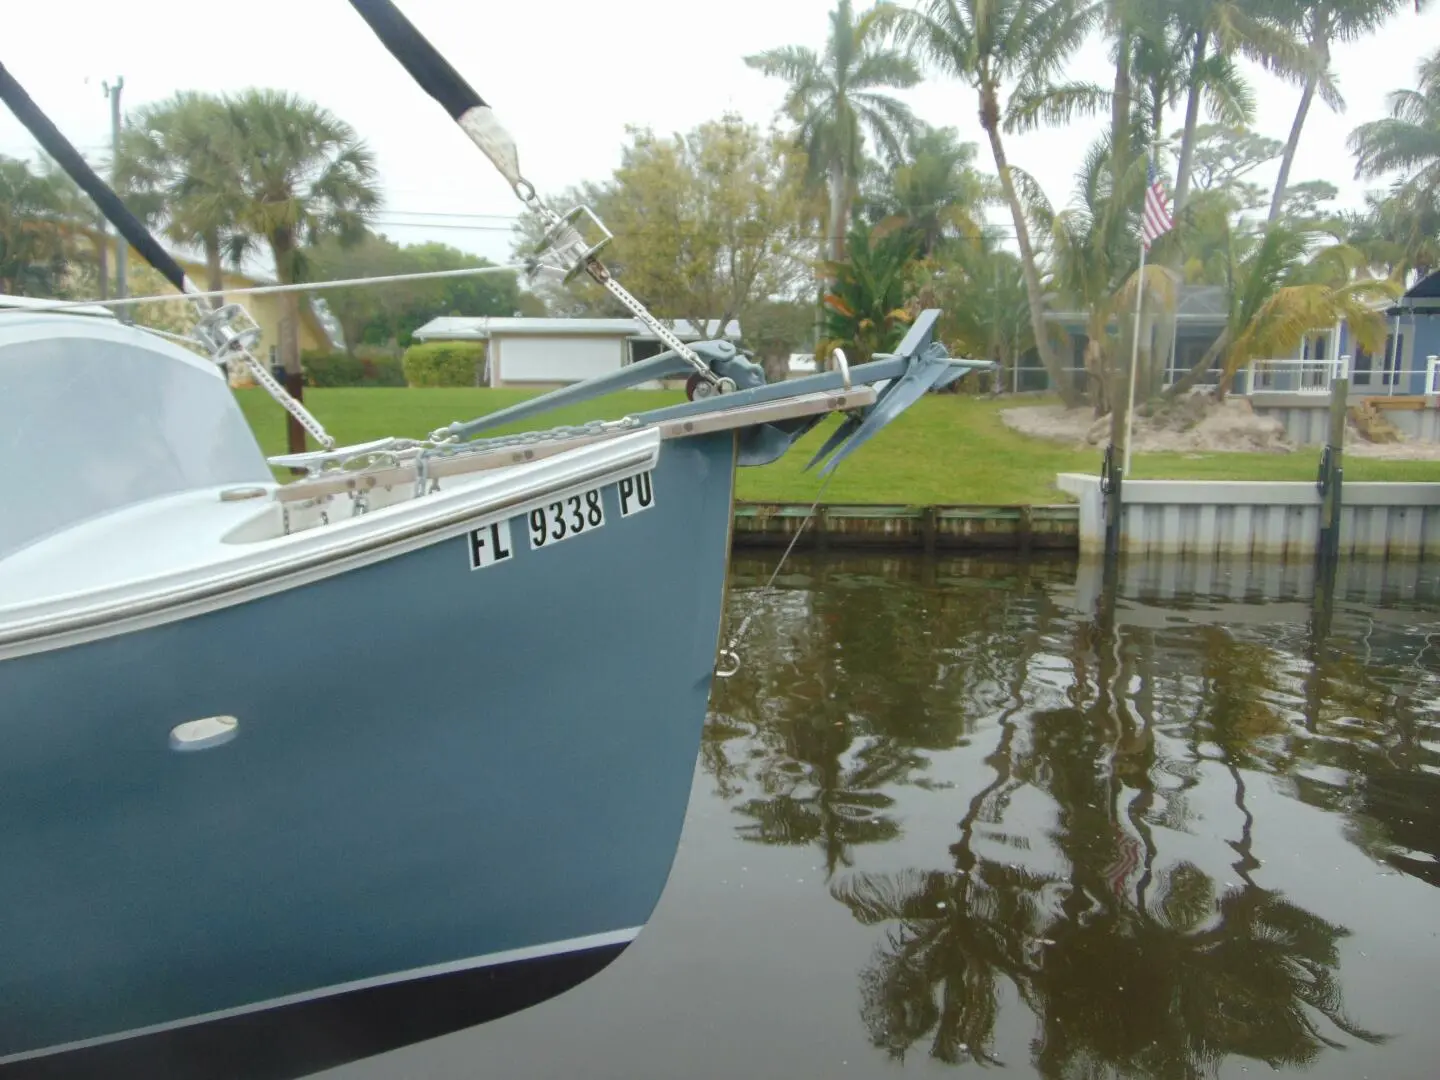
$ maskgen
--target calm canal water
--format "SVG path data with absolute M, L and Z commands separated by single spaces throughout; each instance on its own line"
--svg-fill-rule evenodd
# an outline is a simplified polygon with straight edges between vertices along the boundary
M 602 976 L 528 1013 L 331 1073 L 332 1077 L 732 1077 L 949 1076 L 981 1064 L 1021 1077 L 1236 1077 L 1277 1072 L 1320 1078 L 1436 1077 L 1440 1063 L 1440 568 L 1344 568 L 1333 604 L 1315 603 L 1304 571 L 1237 567 L 1226 571 L 1165 564 L 1127 569 L 1115 598 L 1098 570 L 1063 562 L 871 557 L 792 560 L 772 593 L 759 592 L 774 559 L 738 559 L 732 578 L 732 619 L 756 607 L 739 674 L 714 693 L 683 842 L 660 909 L 637 943 Z

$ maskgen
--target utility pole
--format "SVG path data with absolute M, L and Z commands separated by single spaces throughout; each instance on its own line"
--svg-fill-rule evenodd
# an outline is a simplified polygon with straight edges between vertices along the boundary
M 105 92 L 111 104 L 112 144 L 112 187 L 116 186 L 115 181 L 118 174 L 121 124 L 121 94 L 124 84 L 124 77 L 118 77 L 113 85 L 108 82 L 104 83 Z M 128 245 L 123 236 L 117 234 L 116 255 L 116 284 L 115 297 L 118 299 L 128 297 L 127 280 Z M 123 321 L 129 321 L 128 308 L 118 308 L 117 313 Z

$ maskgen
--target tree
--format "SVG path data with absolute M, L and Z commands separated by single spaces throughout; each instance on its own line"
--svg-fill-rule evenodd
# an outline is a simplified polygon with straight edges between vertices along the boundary
M 1044 121 L 1057 122 L 1098 107 L 1108 98 L 1105 91 L 1088 84 L 1055 85 L 1054 78 L 1097 21 L 1101 8 L 1085 0 L 929 0 L 919 10 L 904 10 L 888 5 L 881 9 L 881 20 L 934 71 L 969 82 L 978 95 L 980 125 L 985 131 L 1016 232 L 1037 350 L 1050 378 L 1068 404 L 1077 404 L 1079 399 L 1045 330 L 1044 305 L 1038 265 L 1017 180 L 1004 149 L 1002 131 L 1026 130 Z M 1014 87 L 1003 110 L 1002 96 L 1011 82 Z
M 807 276 L 806 235 L 811 230 L 801 192 L 805 163 L 784 138 L 728 115 L 684 134 L 662 139 L 649 130 L 632 129 L 619 166 L 608 182 L 571 192 L 571 197 L 591 205 L 616 238 L 602 255 L 618 279 L 660 318 L 686 319 L 699 326 L 712 319 L 741 319 L 758 302 L 792 296 Z M 577 277 L 571 285 L 584 311 L 628 315 L 593 282 Z M 546 226 L 536 215 L 526 214 L 520 225 L 519 251 L 532 250 Z
M 0 294 L 32 296 L 55 296 L 60 290 L 73 253 L 74 223 L 64 214 L 64 192 L 52 174 L 37 172 L 24 160 L 0 156 Z
M 1422 206 L 1427 195 L 1433 203 L 1434 193 L 1440 189 L 1440 49 L 1419 63 L 1417 89 L 1393 91 L 1389 97 L 1390 113 L 1388 117 L 1362 124 L 1351 133 L 1349 145 L 1356 158 L 1355 177 L 1377 177 L 1396 172 L 1403 174 L 1404 188 Z
M 235 216 L 236 232 L 266 240 L 274 259 L 277 277 L 283 284 L 303 281 L 306 275 L 305 245 L 313 245 L 330 235 L 346 243 L 358 240 L 381 201 L 372 154 L 349 125 L 324 108 L 287 92 L 253 89 L 225 99 L 225 133 L 231 141 L 227 156 L 236 168 L 228 187 L 238 198 Z M 300 371 L 298 297 L 285 293 L 279 344 L 280 361 L 298 388 Z M 303 451 L 305 435 L 298 423 L 289 424 L 291 452 Z
M 362 344 L 401 348 L 411 345 L 414 330 L 440 315 L 487 316 L 513 316 L 518 304 L 518 286 L 513 272 L 433 281 L 398 282 L 377 287 L 358 287 L 331 291 L 326 302 L 340 324 L 348 351 Z M 402 247 L 384 236 L 367 232 L 358 242 L 347 244 L 332 236 L 305 250 L 310 279 L 317 281 L 413 274 L 491 266 L 490 261 L 435 242 Z
M 767 382 L 782 382 L 788 375 L 790 354 L 803 351 L 813 343 L 814 322 L 812 305 L 795 300 L 765 300 L 754 304 L 747 312 L 741 326 L 744 346 L 752 350 L 765 369 Z
M 1279 157 L 1283 148 L 1279 141 L 1254 132 L 1244 125 L 1208 124 L 1195 128 L 1192 155 L 1192 182 L 1195 192 L 1218 192 L 1229 195 L 1235 211 L 1253 210 L 1264 204 L 1264 192 L 1259 186 L 1244 178 Z M 1172 137 L 1172 143 L 1178 147 L 1183 134 L 1177 131 Z
M 1302 78 L 1314 70 L 1314 59 L 1277 17 L 1269 0 L 1176 0 L 1171 12 L 1178 25 L 1180 43 L 1188 72 L 1185 116 L 1182 130 L 1174 193 L 1176 209 L 1183 209 L 1189 192 L 1200 107 L 1205 95 L 1213 99 L 1238 80 L 1227 74 L 1235 55 L 1243 56 L 1286 78 Z M 1214 102 L 1222 112 L 1235 113 L 1245 102 Z
M 1173 304 L 1171 273 L 1157 265 L 1147 265 L 1145 282 L 1137 282 L 1139 247 L 1139 211 L 1148 177 L 1145 158 L 1135 158 L 1117 178 L 1113 170 L 1113 154 L 1107 137 L 1093 145 L 1077 177 L 1076 192 L 1070 206 L 1056 214 L 1039 202 L 1034 211 L 1050 240 L 1053 288 L 1086 316 L 1085 367 L 1090 378 L 1096 415 L 1114 411 L 1117 387 L 1128 370 L 1129 353 L 1118 348 L 1133 330 L 1124 316 L 1135 308 L 1135 289 L 1142 286 L 1154 299 L 1151 306 Z M 1120 328 L 1118 340 L 1111 332 L 1112 323 Z
M 1339 194 L 1338 188 L 1329 182 L 1321 180 L 1311 180 L 1288 186 L 1282 205 L 1280 220 L 1299 224 L 1304 223 L 1319 225 L 1333 217 L 1333 213 L 1326 209 L 1326 204 L 1334 202 Z
M 973 143 L 960 141 L 956 129 L 925 126 L 908 137 L 905 160 L 886 170 L 874 170 L 870 191 L 865 192 L 864 216 L 873 224 L 889 222 L 915 230 L 921 257 L 930 257 L 943 244 L 974 232 L 982 209 L 999 195 L 994 178 L 983 174 L 974 165 L 978 147 Z
M 1338 242 L 1313 251 L 1323 235 L 1318 229 L 1275 224 L 1256 237 L 1229 234 L 1225 268 L 1228 299 L 1226 322 L 1219 336 L 1191 371 L 1170 388 L 1171 397 L 1186 392 L 1223 355 L 1223 362 L 1217 396 L 1223 397 L 1235 372 L 1256 360 L 1291 353 L 1305 335 L 1345 320 L 1353 341 L 1372 352 L 1379 352 L 1385 340 L 1385 322 L 1373 302 L 1393 298 L 1397 290 L 1392 281 L 1356 274 L 1366 264 L 1363 254 Z
M 1335 111 L 1344 111 L 1344 102 L 1330 68 L 1332 43 L 1356 41 L 1377 30 L 1401 8 L 1410 6 L 1412 0 L 1282 0 L 1281 17 L 1301 31 L 1312 54 L 1311 64 L 1304 78 L 1302 93 L 1284 150 L 1270 206 L 1268 222 L 1276 222 L 1284 211 L 1290 172 L 1302 130 L 1316 92 Z M 1414 9 L 1418 13 L 1428 0 L 1413 0 Z
M 807 179 L 813 186 L 823 178 L 828 195 L 829 216 L 826 234 L 829 259 L 835 265 L 844 260 L 844 245 L 867 133 L 890 160 L 901 158 L 903 138 L 915 124 L 909 107 L 883 91 L 914 86 L 921 78 L 914 63 L 898 51 L 883 46 L 873 10 L 856 20 L 850 0 L 839 0 L 830 17 L 830 30 L 823 56 L 804 46 L 785 46 L 744 58 L 747 65 L 768 75 L 783 78 L 789 85 L 783 109 L 796 125 L 796 143 L 804 149 L 808 166 Z
M 1385 274 L 1403 283 L 1412 271 L 1424 276 L 1440 266 L 1440 200 L 1432 190 L 1413 187 L 1403 180 L 1393 184 L 1388 195 L 1367 194 L 1365 209 L 1345 216 L 1346 241 L 1364 253 L 1369 265 L 1382 269 Z
M 360 344 L 389 344 L 398 342 L 398 323 L 402 311 L 416 303 L 418 283 L 402 282 L 375 288 L 352 288 L 331 290 L 326 293 L 326 304 L 339 322 L 346 349 L 352 352 Z M 305 251 L 311 280 L 319 281 L 399 275 L 414 272 L 414 262 L 399 245 L 385 237 L 368 232 L 355 243 L 343 245 L 334 237 L 327 237 Z
M 253 239 L 238 223 L 244 196 L 237 182 L 240 172 L 239 145 L 233 134 L 225 103 L 220 97 L 183 90 L 161 102 L 148 105 L 131 114 L 121 136 L 116 169 L 116 184 L 132 211 L 177 244 L 201 247 L 207 266 L 207 291 L 220 291 L 224 288 L 222 254 L 238 265 Z M 216 308 L 223 302 L 218 296 L 211 301 Z
M 872 228 L 860 223 L 851 230 L 848 262 L 826 267 L 834 286 L 824 297 L 825 312 L 824 337 L 817 349 L 817 360 L 827 359 L 835 347 L 843 347 L 851 363 L 864 363 L 876 352 L 888 351 L 900 341 L 911 317 L 905 306 L 907 273 L 918 252 L 916 234 L 902 228 Z
M 952 354 L 995 361 L 1000 367 L 996 382 L 1010 386 L 1010 376 L 1022 355 L 1035 346 L 1022 269 L 1018 258 L 985 232 L 977 232 L 945 246 L 938 255 L 913 264 L 909 277 L 908 308 L 914 315 L 926 308 L 939 308 L 942 313 L 938 331 Z

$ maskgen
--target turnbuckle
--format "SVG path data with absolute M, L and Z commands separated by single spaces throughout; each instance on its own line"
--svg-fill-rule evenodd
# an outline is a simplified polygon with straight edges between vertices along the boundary
M 258 346 L 262 336 L 261 329 L 246 309 L 238 304 L 229 304 L 213 310 L 203 316 L 196 324 L 194 332 L 210 351 L 213 362 L 223 363 L 230 354 L 246 354 Z
M 613 239 L 613 235 L 588 206 L 581 205 L 574 208 L 562 217 L 557 217 L 542 238 L 527 266 L 528 273 L 532 278 L 542 269 L 558 270 L 567 284 L 580 274 Z M 599 232 L 600 238 L 592 245 L 576 224 L 583 218 L 589 218 L 588 226 Z M 551 264 L 546 260 L 553 255 L 559 265 Z

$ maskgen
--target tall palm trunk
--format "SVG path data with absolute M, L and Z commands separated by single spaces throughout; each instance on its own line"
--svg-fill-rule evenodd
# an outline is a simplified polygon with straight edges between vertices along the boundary
M 1188 198 L 1193 162 L 1194 145 L 1201 101 L 1202 87 L 1198 71 L 1206 57 L 1208 32 L 1203 29 L 1193 31 L 1187 100 L 1180 152 L 1177 164 L 1174 197 L 1174 213 L 1177 219 Z M 1158 328 L 1159 341 L 1155 353 L 1160 369 L 1159 382 L 1163 384 L 1163 371 L 1168 371 L 1174 360 L 1175 335 L 1177 322 L 1175 309 L 1167 310 Z M 1170 390 L 1172 396 L 1181 393 L 1196 381 L 1203 373 L 1203 369 L 1193 373 Z M 1172 273 L 1179 274 L 1183 253 L 1177 249 L 1173 251 L 1165 265 Z
M 102 228 L 98 233 L 97 252 L 98 259 L 99 297 L 101 301 L 107 300 L 109 295 L 109 232 Z
M 1175 208 L 1178 213 L 1187 200 L 1191 178 L 1195 137 L 1201 101 L 1202 85 L 1197 72 L 1206 57 L 1208 34 L 1203 30 L 1196 30 L 1194 36 L 1190 84 L 1188 89 L 1186 109 L 1180 154 L 1177 164 L 1175 195 Z
M 980 121 L 987 134 L 1004 195 L 1011 210 L 1020 256 L 1036 350 L 1044 367 L 1066 406 L 1072 408 L 1082 402 L 1051 346 L 1045 323 L 1040 279 L 1024 213 L 1012 177 L 999 132 L 1000 114 L 994 83 L 987 80 L 982 86 Z
M 1309 30 L 1310 42 L 1316 66 L 1306 78 L 1302 94 L 1282 156 L 1267 223 L 1274 223 L 1281 215 L 1292 165 L 1298 146 L 1299 139 L 1322 74 L 1328 69 L 1330 58 L 1328 45 L 1323 30 L 1318 24 L 1318 17 L 1312 12 Z
M 300 359 L 300 311 L 298 295 L 294 293 L 284 293 L 280 295 L 282 313 L 278 334 L 279 358 L 284 374 L 283 383 L 287 391 L 298 401 L 303 400 L 303 374 Z M 295 284 L 297 252 L 293 235 L 287 229 L 280 229 L 271 234 L 270 240 L 275 260 L 277 277 L 282 284 Z M 295 418 L 287 413 L 287 441 L 290 453 L 304 453 L 307 448 L 305 430 Z
M 1117 37 L 1117 54 L 1112 97 L 1112 124 L 1111 141 L 1114 179 L 1117 189 L 1130 155 L 1129 139 L 1132 90 L 1131 85 L 1131 41 L 1128 29 L 1122 26 Z
M 830 261 L 838 264 L 843 261 L 845 256 L 845 235 L 848 213 L 848 180 L 843 165 L 838 161 L 832 163 L 828 170 L 827 184 L 829 201 L 829 213 L 827 235 Z
M 203 245 L 205 253 L 208 279 L 206 291 L 221 292 L 224 288 L 224 281 L 219 237 L 213 230 L 203 235 Z M 223 305 L 223 296 L 211 297 L 211 307 L 216 310 Z

